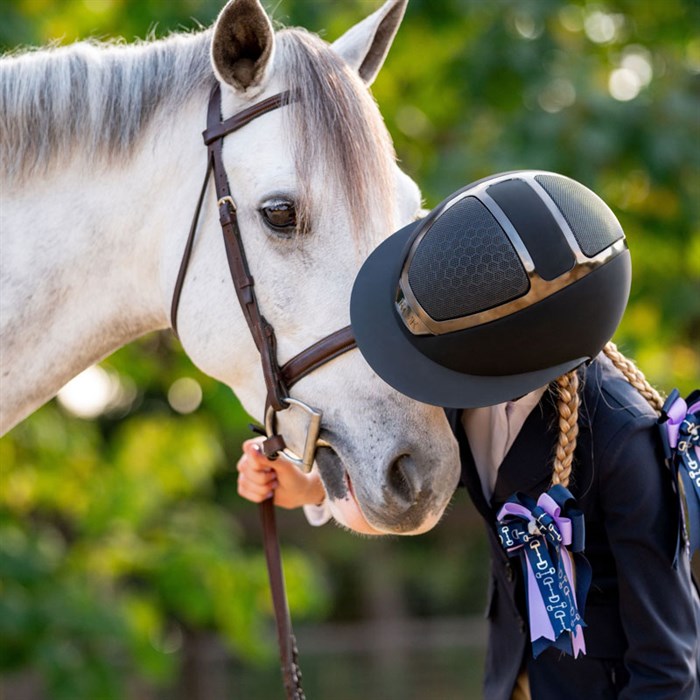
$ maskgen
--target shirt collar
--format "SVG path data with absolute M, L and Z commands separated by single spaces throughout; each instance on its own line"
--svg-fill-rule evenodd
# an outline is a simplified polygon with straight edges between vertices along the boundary
M 490 501 L 498 473 L 498 469 L 515 441 L 527 418 L 544 394 L 546 387 L 542 387 L 516 400 L 481 408 L 463 410 L 461 419 L 486 499 Z

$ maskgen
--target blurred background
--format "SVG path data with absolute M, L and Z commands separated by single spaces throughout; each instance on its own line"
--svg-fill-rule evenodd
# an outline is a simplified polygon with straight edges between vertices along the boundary
M 195 370 L 170 333 L 144 337 L 77 378 L 54 400 L 0 440 L 0 697 L 12 700 L 282 699 L 257 509 L 236 495 L 234 469 L 249 420 L 229 390 Z M 602 196 L 618 215 L 628 236 L 634 264 L 633 296 L 616 340 L 663 392 L 677 386 L 685 394 L 700 381 L 700 132 L 698 3 L 687 0 L 411 0 L 404 23 L 373 90 L 394 140 L 402 166 L 419 184 L 430 208 L 455 189 L 487 174 L 518 168 L 546 168 L 577 178 Z M 483 654 L 487 554 L 481 524 L 461 492 L 443 521 L 433 532 L 418 538 L 365 540 L 330 526 L 310 528 L 300 512 L 279 514 L 291 608 L 298 634 L 307 695 L 313 699 L 408 700 L 478 698 Z M 0 50 L 90 37 L 136 39 L 211 24 L 224 0 L 0 0 Z M 306 26 L 332 41 L 380 4 L 379 0 L 277 0 L 263 3 L 281 24 Z

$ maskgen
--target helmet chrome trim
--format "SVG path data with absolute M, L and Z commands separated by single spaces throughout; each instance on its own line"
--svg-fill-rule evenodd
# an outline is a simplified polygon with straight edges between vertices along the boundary
M 558 292 L 591 273 L 628 248 L 622 229 L 622 237 L 591 258 L 585 255 L 563 214 L 548 192 L 534 179 L 540 175 L 552 175 L 550 171 L 532 170 L 503 174 L 468 187 L 445 203 L 432 211 L 419 228 L 402 268 L 395 303 L 396 309 L 408 330 L 414 335 L 440 335 L 477 326 L 505 317 L 530 306 Z M 414 295 L 408 277 L 409 270 L 417 248 L 436 220 L 450 208 L 468 197 L 474 197 L 486 207 L 505 233 L 519 258 L 528 278 L 529 288 L 525 294 L 497 306 L 456 318 L 439 321 L 430 316 Z M 487 189 L 495 184 L 512 179 L 523 180 L 536 192 L 553 217 L 562 232 L 575 259 L 574 265 L 567 271 L 550 281 L 545 280 L 536 272 L 534 263 L 525 245 L 512 224 L 498 204 L 488 195 Z

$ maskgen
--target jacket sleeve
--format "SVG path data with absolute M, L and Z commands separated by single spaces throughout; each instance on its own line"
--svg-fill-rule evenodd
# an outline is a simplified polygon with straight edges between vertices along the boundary
M 620 699 L 653 698 L 660 700 L 697 699 L 700 695 L 698 684 L 698 599 L 690 573 L 690 565 L 686 553 L 680 554 L 677 568 L 673 567 L 678 524 L 678 504 L 669 473 L 663 462 L 653 420 L 638 416 L 629 420 L 612 438 L 599 457 L 601 503 L 611 548 L 616 563 L 619 586 L 619 608 L 628 646 L 623 660 L 631 678 Z

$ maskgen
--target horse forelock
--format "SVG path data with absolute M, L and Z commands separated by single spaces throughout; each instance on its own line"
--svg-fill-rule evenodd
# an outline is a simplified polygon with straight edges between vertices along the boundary
M 345 200 L 359 245 L 369 244 L 367 226 L 370 221 L 378 222 L 376 216 L 388 217 L 394 205 L 394 172 L 395 154 L 391 140 L 375 101 L 357 74 L 319 37 L 302 29 L 286 29 L 277 33 L 280 70 L 283 76 L 282 81 L 296 96 L 296 103 L 284 110 L 288 123 L 288 133 L 297 135 L 293 142 L 303 212 L 308 211 L 313 218 L 313 202 L 308 200 L 312 175 L 318 168 L 325 169 L 324 175 L 334 178 Z

